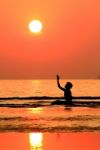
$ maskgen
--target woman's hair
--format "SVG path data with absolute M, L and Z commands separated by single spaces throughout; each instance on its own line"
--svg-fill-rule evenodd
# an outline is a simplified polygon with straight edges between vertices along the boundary
M 66 89 L 71 89 L 73 85 L 72 84 L 71 82 L 67 82 L 65 86 Z

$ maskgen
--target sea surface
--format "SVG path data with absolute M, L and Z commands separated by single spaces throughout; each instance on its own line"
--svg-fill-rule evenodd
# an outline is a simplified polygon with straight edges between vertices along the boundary
M 61 80 L 61 85 L 64 86 L 67 81 L 73 82 L 72 95 L 77 98 L 73 99 L 74 106 L 56 105 L 50 105 L 57 100 L 64 101 L 63 96 L 63 92 L 57 87 L 56 80 L 0 80 L 0 150 L 67 150 L 65 149 L 74 150 L 100 150 L 100 80 L 69 80 L 65 80 Z
M 88 104 L 84 105 L 82 104 L 75 107 L 66 107 L 63 105 L 51 105 L 52 100 L 53 101 L 57 99 L 49 99 L 44 96 L 51 97 L 63 97 L 63 92 L 58 89 L 56 82 L 56 80 L 0 80 L 0 132 L 33 132 L 31 131 L 42 132 L 96 132 L 100 131 L 100 104 L 94 105 L 95 100 L 96 101 L 100 101 L 100 99 L 93 99 L 92 106 L 90 104 L 90 100 L 86 99 L 84 100 L 80 99 L 77 101 L 85 101 L 89 102 Z M 100 80 L 69 80 L 61 80 L 61 85 L 64 86 L 64 84 L 68 81 L 72 82 L 73 84 L 72 92 L 73 96 L 78 96 L 76 97 L 85 96 L 100 97 Z M 30 99 L 26 99 L 29 97 L 34 97 Z M 15 97 L 22 98 L 24 99 L 18 99 Z M 38 96 L 40 99 L 35 98 Z M 3 99 L 3 98 L 7 98 L 8 99 Z
M 0 97 L 12 97 L 16 96 L 21 97 L 21 96 L 25 97 L 34 96 L 63 96 L 63 95 L 62 91 L 58 89 L 56 82 L 56 80 L 0 80 Z M 61 85 L 64 86 L 68 81 L 72 82 L 73 86 L 72 90 L 72 94 L 75 96 L 100 96 L 100 80 L 80 80 L 75 80 L 68 79 L 64 80 L 61 80 Z

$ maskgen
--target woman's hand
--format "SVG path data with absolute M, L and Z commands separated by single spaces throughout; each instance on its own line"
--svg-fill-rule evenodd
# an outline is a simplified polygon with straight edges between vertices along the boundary
M 58 74 L 57 76 L 57 80 L 61 79 L 60 78 Z

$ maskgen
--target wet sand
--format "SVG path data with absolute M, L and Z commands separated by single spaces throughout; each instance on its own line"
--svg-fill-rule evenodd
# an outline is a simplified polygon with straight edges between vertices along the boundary
M 0 133 L 0 149 L 3 150 L 68 150 L 66 149 L 71 150 L 100 150 L 100 133 L 89 133 L 91 132 L 85 133 L 44 133 L 38 132 L 24 133 L 12 132 L 14 133 L 7 132 L 9 133 Z

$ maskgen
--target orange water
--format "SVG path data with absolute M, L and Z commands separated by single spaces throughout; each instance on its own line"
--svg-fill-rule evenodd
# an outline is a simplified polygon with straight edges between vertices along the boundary
M 63 96 L 63 92 L 58 89 L 56 82 L 56 80 L 0 80 L 0 97 L 5 97 L 12 96 L 10 97 L 17 96 Z M 65 80 L 61 80 L 61 85 L 64 86 L 66 82 L 67 81 L 69 81 L 73 83 L 73 85 L 72 92 L 73 96 L 100 96 L 100 80 L 67 80 L 67 79 Z
M 82 107 L 78 107 L 66 108 L 63 106 L 57 106 L 45 105 L 45 107 L 29 108 L 8 108 L 8 104 L 12 103 L 15 105 L 21 103 L 21 104 L 28 103 L 34 103 L 35 100 L 29 101 L 31 100 L 11 100 L 3 101 L 1 98 L 0 103 L 1 104 L 5 103 L 6 105 L 4 108 L 0 107 L 0 130 L 1 132 L 16 131 L 30 132 L 34 131 L 51 132 L 90 132 L 90 131 L 95 132 L 100 131 L 100 108 L 95 108 Z M 58 89 L 56 84 L 56 80 L 0 80 L 0 97 L 6 97 L 11 96 L 9 97 L 18 96 L 63 96 L 63 92 Z M 69 80 L 73 83 L 72 93 L 76 96 L 100 96 L 100 80 Z M 61 80 L 61 85 L 62 83 L 63 87 L 66 82 L 66 80 Z M 40 102 L 43 103 L 43 101 Z
M 91 132 L 100 132 L 100 108 L 96 108 L 80 107 L 64 108 L 64 106 L 48 106 L 50 107 L 46 107 L 28 108 L 0 108 L 0 131 L 3 132 L 13 131 L 13 132 L 17 131 L 28 132 L 36 131 L 37 132 L 41 131 L 44 132 Z

